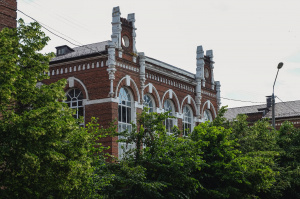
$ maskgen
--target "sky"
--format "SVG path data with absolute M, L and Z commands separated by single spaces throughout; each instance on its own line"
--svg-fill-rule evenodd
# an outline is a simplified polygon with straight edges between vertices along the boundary
M 194 73 L 196 72 L 196 47 L 202 44 L 204 51 L 213 49 L 214 57 L 214 75 L 215 81 L 220 81 L 221 87 L 222 106 L 236 107 L 262 104 L 266 102 L 266 96 L 272 95 L 273 85 L 277 71 L 278 62 L 284 62 L 283 68 L 279 72 L 275 86 L 276 102 L 300 100 L 300 0 L 186 0 L 182 1 L 176 0 L 89 0 L 82 1 L 76 0 L 18 0 L 18 9 L 35 19 L 57 34 L 79 45 L 94 43 L 111 39 L 111 31 L 112 11 L 113 7 L 119 6 L 122 18 L 127 18 L 128 14 L 135 13 L 136 23 L 136 46 L 138 52 L 144 52 L 146 56 L 154 58 Z M 56 46 L 67 45 L 71 47 L 75 46 L 43 29 L 51 39 L 43 52 L 54 52 Z M 28 23 L 33 20 L 18 12 L 18 18 L 22 18 Z

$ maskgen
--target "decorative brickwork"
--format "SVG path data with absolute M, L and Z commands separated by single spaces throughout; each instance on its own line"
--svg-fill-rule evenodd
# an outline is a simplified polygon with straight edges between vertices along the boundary
M 118 6 L 113 9 L 112 32 L 111 41 L 102 42 L 88 45 L 88 49 L 84 49 L 84 46 L 71 49 L 65 54 L 60 54 L 50 62 L 49 80 L 43 82 L 48 84 L 63 78 L 68 79 L 68 84 L 65 89 L 78 88 L 84 93 L 84 98 L 83 102 L 84 108 L 85 123 L 89 122 L 91 117 L 97 117 L 99 122 L 103 127 L 107 127 L 109 123 L 120 120 L 119 113 L 122 109 L 122 106 L 119 107 L 119 93 L 122 88 L 126 88 L 130 95 L 130 104 L 125 106 L 130 106 L 130 115 L 126 115 L 132 122 L 136 122 L 138 114 L 142 112 L 144 95 L 149 95 L 153 99 L 154 111 L 160 113 L 164 112 L 164 101 L 171 100 L 174 105 L 175 124 L 182 130 L 183 126 L 183 110 L 184 106 L 188 106 L 191 110 L 192 114 L 192 128 L 200 122 L 204 122 L 203 111 L 207 109 L 212 113 L 212 117 L 215 118 L 220 104 L 220 85 L 215 89 L 215 83 L 212 79 L 213 75 L 213 70 L 212 51 L 208 51 L 208 56 L 204 55 L 202 48 L 198 47 L 200 53 L 198 57 L 197 75 L 146 56 L 143 52 L 137 52 L 135 46 L 135 18 L 134 14 L 129 14 L 127 19 L 119 17 L 121 14 Z M 109 152 L 117 157 L 120 146 L 116 143 L 117 137 L 113 138 L 106 138 L 101 140 L 106 146 L 110 146 Z M 208 72 L 209 79 L 205 80 L 204 73 L 204 67 Z M 89 49 L 96 49 L 97 53 Z

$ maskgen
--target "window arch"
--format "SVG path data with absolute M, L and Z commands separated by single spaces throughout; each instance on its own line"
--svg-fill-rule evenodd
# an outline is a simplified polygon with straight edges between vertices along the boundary
M 83 98 L 83 93 L 78 89 L 71 89 L 71 90 L 67 92 L 67 100 L 64 102 L 67 103 L 70 108 L 75 109 L 76 109 L 76 113 L 72 116 L 74 116 L 74 118 L 79 119 L 79 118 L 84 116 Z
M 131 101 L 131 97 L 127 89 L 125 88 L 121 88 L 119 92 L 119 97 L 118 114 L 118 120 L 122 127 L 121 128 L 125 130 L 126 128 L 127 130 L 129 126 L 131 127 L 130 123 L 131 121 L 131 106 L 132 102 Z
M 205 121 L 213 121 L 212 115 L 210 110 L 208 109 L 206 109 L 203 113 L 204 122 Z
M 185 107 L 184 105 L 183 112 L 183 136 L 187 136 L 188 134 L 189 133 L 190 133 L 192 129 L 193 117 L 192 111 L 190 107 L 186 105 Z
M 165 112 L 166 112 L 170 111 L 168 115 L 171 116 L 175 116 L 175 109 L 173 104 L 171 100 L 166 100 L 164 103 L 164 108 Z M 172 128 L 174 127 L 175 123 L 175 118 L 168 118 L 164 121 L 164 125 L 166 126 L 167 133 L 168 135 L 172 134 Z
M 118 131 L 121 132 L 127 130 L 130 132 L 132 127 L 130 123 L 132 120 L 132 116 L 133 110 L 132 106 L 133 106 L 132 98 L 127 88 L 124 88 L 122 87 L 119 92 L 118 114 Z M 119 142 L 118 145 L 118 155 L 120 160 L 123 156 L 125 151 L 132 149 L 132 148 L 136 146 L 133 144 L 127 144 L 124 142 Z M 124 137 L 122 136 L 117 137 L 120 139 L 124 139 Z
M 149 94 L 145 94 L 147 95 L 144 95 L 143 100 L 143 105 L 144 107 L 148 107 L 149 108 L 148 112 L 154 112 L 155 105 L 154 101 L 150 95 Z

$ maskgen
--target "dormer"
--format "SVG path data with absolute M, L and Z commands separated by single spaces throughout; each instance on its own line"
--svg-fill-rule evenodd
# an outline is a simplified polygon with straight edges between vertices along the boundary
M 60 56 L 65 55 L 69 53 L 74 52 L 74 50 L 68 46 L 66 45 L 62 45 L 64 46 L 60 46 L 56 47 L 56 56 Z

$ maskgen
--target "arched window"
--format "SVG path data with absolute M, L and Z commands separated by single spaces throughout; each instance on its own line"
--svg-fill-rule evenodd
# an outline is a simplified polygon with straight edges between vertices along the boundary
M 131 119 L 131 104 L 132 104 L 130 95 L 127 89 L 125 88 L 121 88 L 119 94 L 119 100 L 118 111 L 118 115 L 119 131 L 121 132 L 127 129 L 130 130 L 131 130 L 131 123 L 130 125 Z
M 191 108 L 187 106 L 184 106 L 183 111 L 183 136 L 187 136 L 189 132 L 190 133 L 192 129 L 192 118 L 193 116 Z
M 165 112 L 166 112 L 170 111 L 168 115 L 171 116 L 175 116 L 175 109 L 173 104 L 170 100 L 166 100 L 164 103 L 164 108 Z M 167 118 L 164 123 L 165 127 L 166 125 L 167 134 L 172 134 L 172 128 L 174 127 L 175 123 L 175 119 L 173 118 Z
M 67 100 L 65 101 L 71 109 L 76 109 L 76 113 L 72 116 L 77 119 L 81 117 L 83 117 L 84 113 L 83 102 L 83 96 L 82 92 L 78 89 L 71 89 L 67 94 Z
M 121 132 L 125 131 L 126 130 L 131 131 L 131 125 L 130 123 L 132 119 L 132 107 L 133 103 L 129 92 L 126 88 L 121 88 L 119 92 L 119 96 L 118 113 L 118 131 Z M 123 155 L 124 157 L 124 152 L 129 150 L 136 146 L 133 144 L 127 144 L 124 142 L 119 142 L 118 145 L 118 153 L 119 159 L 122 159 Z M 119 135 L 119 139 L 124 139 L 124 137 L 120 136 Z
M 210 110 L 206 109 L 203 113 L 204 121 L 213 121 L 212 115 Z
M 154 110 L 154 103 L 151 97 L 149 96 L 151 95 L 146 94 L 146 96 L 145 94 L 143 98 L 144 102 L 143 103 L 144 107 L 148 107 L 149 108 L 148 112 L 153 112 Z

